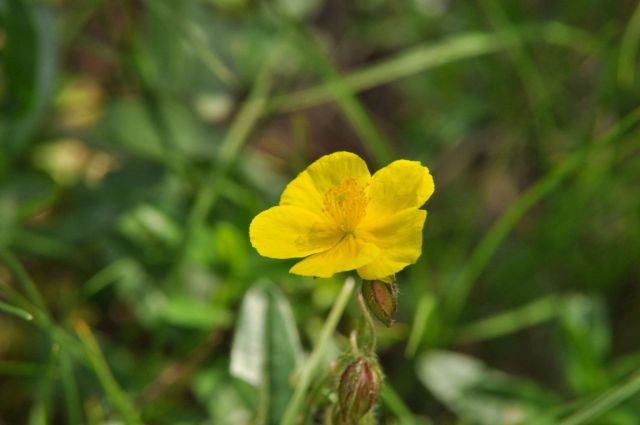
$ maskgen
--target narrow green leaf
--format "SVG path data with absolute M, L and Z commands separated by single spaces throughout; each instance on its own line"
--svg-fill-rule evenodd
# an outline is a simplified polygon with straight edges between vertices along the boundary
M 620 45 L 620 51 L 618 65 L 618 81 L 620 85 L 628 88 L 632 86 L 636 78 L 638 51 L 640 47 L 640 3 L 639 3 L 630 19 L 623 36 Z
M 464 267 L 458 276 L 449 286 L 446 303 L 449 320 L 455 322 L 467 301 L 472 287 L 497 250 L 514 228 L 529 210 L 553 191 L 570 176 L 576 172 L 584 162 L 590 145 L 586 144 L 582 148 L 575 151 L 561 164 L 549 172 L 520 196 L 496 222 L 474 249 Z M 640 121 L 640 108 L 636 108 L 612 125 L 604 135 L 592 143 L 596 145 L 612 143 Z
M 31 302 L 34 304 L 46 314 L 47 308 L 43 299 L 36 285 L 32 280 L 16 257 L 8 249 L 0 249 L 0 262 L 5 264 L 14 275 L 17 281 L 22 287 Z
M 73 371 L 73 365 L 69 354 L 63 351 L 60 355 L 59 361 L 60 369 L 60 376 L 64 393 L 66 412 L 67 425 L 76 425 L 81 423 L 81 412 L 80 403 L 77 386 Z
M 553 318 L 559 313 L 560 309 L 558 297 L 551 295 L 537 300 L 518 308 L 497 314 L 491 317 L 474 322 L 462 327 L 459 332 L 458 341 L 462 343 L 469 343 L 498 337 L 511 334 L 521 330 L 544 322 Z
M 584 404 L 585 406 L 566 419 L 559 423 L 561 425 L 579 425 L 593 423 L 593 421 L 633 396 L 637 395 L 640 391 L 640 372 L 637 372 L 626 381 L 615 387 L 609 390 L 596 399 Z
M 429 323 L 433 320 L 437 302 L 432 293 L 424 293 L 421 297 L 416 308 L 414 319 L 412 324 L 411 331 L 404 354 L 409 358 L 412 358 L 415 354 L 422 340 L 425 333 L 429 327 Z
M 378 128 L 362 103 L 358 98 L 343 76 L 336 70 L 330 58 L 318 44 L 312 35 L 303 29 L 298 28 L 299 39 L 303 50 L 322 73 L 329 90 L 334 96 L 342 112 L 380 167 L 392 161 L 393 157 L 389 142 Z
M 7 304 L 3 302 L 0 302 L 0 311 L 9 314 L 13 315 L 27 321 L 33 320 L 33 316 L 28 312 L 20 308 Z
M 407 49 L 388 59 L 353 72 L 344 76 L 344 83 L 355 93 L 380 85 L 398 80 L 439 66 L 496 52 L 511 47 L 518 41 L 509 30 L 492 33 L 468 33 L 457 35 L 443 41 L 421 45 Z M 594 39 L 587 33 L 579 29 L 555 22 L 551 22 L 542 26 L 519 28 L 525 41 L 543 41 L 585 52 L 585 48 L 594 45 Z M 268 105 L 270 109 L 280 112 L 284 112 L 306 108 L 334 100 L 338 97 L 338 93 L 331 86 L 330 81 L 325 84 L 285 95 L 275 96 Z
M 142 423 L 135 408 L 114 377 L 90 328 L 83 322 L 76 322 L 76 331 L 84 347 L 86 357 L 97 378 L 115 409 L 119 411 L 124 421 L 127 425 L 141 425 Z

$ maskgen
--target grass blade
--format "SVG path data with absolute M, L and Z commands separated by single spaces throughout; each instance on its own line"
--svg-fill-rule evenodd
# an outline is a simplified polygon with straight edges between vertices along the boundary
M 73 365 L 68 353 L 63 351 L 60 355 L 59 363 L 60 365 L 60 373 L 64 394 L 66 410 L 67 414 L 66 418 L 69 425 L 77 425 L 81 423 L 81 412 L 80 403 L 77 386 L 73 372 Z
M 618 81 L 621 86 L 626 87 L 631 87 L 635 80 L 636 66 L 638 54 L 638 50 L 640 46 L 640 2 L 634 12 L 625 31 L 621 41 L 618 65 Z
M 88 362 L 110 400 L 121 415 L 125 423 L 129 425 L 141 425 L 142 423 L 135 408 L 117 382 L 108 366 L 100 348 L 91 330 L 86 323 L 80 321 L 75 324 L 76 331 L 83 345 Z
M 33 320 L 33 316 L 28 312 L 20 308 L 7 304 L 3 302 L 0 302 L 0 311 L 8 314 L 13 315 L 27 321 Z
M 393 158 L 389 143 L 378 129 L 366 110 L 342 75 L 335 69 L 330 59 L 308 31 L 298 28 L 297 32 L 302 46 L 302 50 L 309 53 L 309 57 L 318 67 L 326 80 L 330 91 L 334 96 L 341 110 L 375 160 L 378 166 L 382 166 L 390 162 Z
M 462 327 L 457 338 L 458 342 L 463 343 L 470 343 L 511 334 L 525 328 L 531 327 L 549 320 L 558 315 L 558 297 L 551 295 L 532 302 L 524 306 L 498 314 L 494 316 L 484 319 L 478 321 Z
M 526 213 L 576 171 L 584 161 L 591 145 L 585 145 L 585 147 L 575 152 L 559 166 L 550 172 L 515 201 L 511 206 L 490 229 L 473 251 L 458 278 L 452 282 L 446 302 L 446 312 L 452 322 L 456 321 L 469 296 L 472 286 L 485 268 L 493 255 L 512 230 Z M 636 108 L 620 120 L 601 138 L 594 145 L 599 146 L 605 143 L 610 143 L 640 121 L 640 108 Z
M 494 33 L 469 33 L 455 36 L 437 43 L 430 43 L 407 49 L 391 58 L 345 75 L 342 81 L 355 93 L 420 73 L 429 69 L 459 61 L 497 52 L 512 47 L 518 42 L 508 30 Z M 558 23 L 548 23 L 543 26 L 522 28 L 521 36 L 524 41 L 541 41 L 573 49 L 583 53 L 590 52 L 595 44 L 594 39 L 581 30 Z M 302 109 L 335 100 L 337 96 L 329 82 L 321 85 L 289 94 L 276 96 L 269 102 L 269 110 L 276 112 L 286 112 Z
M 578 425 L 590 423 L 602 415 L 630 398 L 640 392 L 640 372 L 630 377 L 626 382 L 610 390 L 597 399 L 590 402 L 584 407 L 563 421 L 558 425 Z
M 8 249 L 2 249 L 0 252 L 0 262 L 4 263 L 14 275 L 17 281 L 22 287 L 31 302 L 44 312 L 48 311 L 47 310 L 46 306 L 35 284 L 31 279 L 17 259 Z

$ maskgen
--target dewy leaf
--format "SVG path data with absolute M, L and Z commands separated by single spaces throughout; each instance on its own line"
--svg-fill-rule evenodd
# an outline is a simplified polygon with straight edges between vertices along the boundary
M 477 359 L 457 353 L 441 351 L 435 351 L 421 357 L 417 363 L 417 373 L 424 385 L 433 393 L 434 397 L 461 417 L 474 424 L 491 425 L 501 424 L 506 425 L 524 423 L 535 419 L 535 423 L 542 425 L 549 423 L 549 419 L 543 417 L 550 406 L 558 405 L 559 401 L 550 391 L 538 387 L 527 381 L 509 376 L 503 373 L 490 369 Z
M 275 424 L 279 423 L 293 391 L 291 383 L 291 375 L 301 361 L 302 351 L 299 338 L 289 303 L 276 287 L 268 283 L 260 283 L 247 292 L 242 304 L 232 346 L 230 370 L 232 375 L 260 388 L 260 394 L 264 398 L 262 404 L 266 409 L 264 416 L 267 424 Z

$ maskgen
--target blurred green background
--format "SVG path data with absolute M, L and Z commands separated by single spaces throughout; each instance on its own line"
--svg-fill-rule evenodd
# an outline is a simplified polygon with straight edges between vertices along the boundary
M 258 212 L 276 203 L 284 184 L 320 155 L 344 149 L 363 155 L 373 171 L 398 158 L 421 160 L 434 174 L 437 191 L 427 204 L 428 214 L 422 259 L 399 275 L 400 305 L 395 326 L 380 329 L 378 353 L 387 378 L 377 415 L 380 424 L 640 424 L 640 195 L 640 159 L 637 60 L 640 37 L 640 10 L 634 1 L 396 0 L 84 0 L 0 0 L 0 424 L 277 424 L 304 354 L 309 352 L 345 278 L 311 280 L 287 274 L 291 261 L 261 259 L 248 242 L 248 223 Z M 341 349 L 359 314 L 353 301 L 340 323 L 333 350 Z M 321 414 L 310 409 L 305 423 L 322 423 Z

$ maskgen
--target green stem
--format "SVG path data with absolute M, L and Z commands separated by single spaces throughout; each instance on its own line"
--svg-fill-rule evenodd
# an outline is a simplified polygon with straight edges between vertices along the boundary
M 578 425 L 587 423 L 594 420 L 603 414 L 640 392 L 640 372 L 636 372 L 628 381 L 613 389 L 605 393 L 600 397 L 589 404 L 560 423 L 560 425 Z
M 292 425 L 296 423 L 296 418 L 302 406 L 306 393 L 326 351 L 328 344 L 334 333 L 339 320 L 343 313 L 350 299 L 356 282 L 350 277 L 346 279 L 342 289 L 335 302 L 323 327 L 318 341 L 303 369 L 291 399 L 290 400 L 280 425 Z
M 360 310 L 365 319 L 366 325 L 368 329 L 368 338 L 365 338 L 363 334 L 360 342 L 366 343 L 366 354 L 374 354 L 377 341 L 375 325 L 366 305 L 361 291 L 359 291 L 357 295 L 357 299 Z

